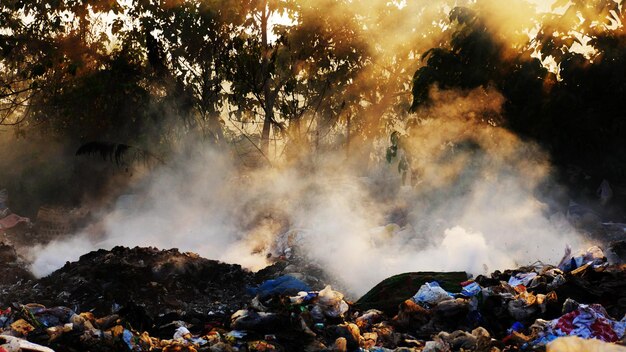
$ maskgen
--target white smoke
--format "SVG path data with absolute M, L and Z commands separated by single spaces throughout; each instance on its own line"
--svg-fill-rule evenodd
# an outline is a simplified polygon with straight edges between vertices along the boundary
M 373 149 L 370 159 L 358 163 L 346 162 L 344 152 L 322 156 L 312 165 L 290 165 L 266 169 L 244 170 L 235 163 L 231 155 L 200 146 L 194 155 L 181 156 L 155 171 L 140 184 L 129 190 L 132 194 L 101 219 L 102 233 L 85 232 L 34 249 L 32 271 L 40 277 L 91 250 L 116 246 L 151 246 L 164 249 L 174 247 L 212 259 L 241 264 L 255 270 L 266 266 L 266 254 L 272 251 L 279 236 L 292 229 L 306 256 L 319 264 L 354 295 L 362 294 L 385 277 L 404 272 L 426 270 L 464 270 L 474 275 L 540 261 L 557 263 L 567 243 L 579 248 L 584 240 L 543 201 L 536 196 L 539 186 L 550 183 L 549 165 L 544 155 L 535 146 L 522 142 L 503 129 L 464 118 L 477 108 L 473 94 L 439 96 L 438 106 L 426 112 L 439 119 L 423 119 L 404 145 L 415 175 L 411 185 L 403 185 L 396 164 L 388 164 L 384 159 L 384 151 Z M 497 93 L 480 91 L 476 94 L 492 94 L 493 110 L 500 106 Z M 471 140 L 473 147 L 467 147 L 467 140 Z

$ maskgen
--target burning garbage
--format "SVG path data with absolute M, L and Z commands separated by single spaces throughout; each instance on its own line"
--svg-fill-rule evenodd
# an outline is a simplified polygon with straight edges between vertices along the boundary
M 620 350 L 626 340 L 626 206 L 625 91 L 626 34 L 624 1 L 452 1 L 329 0 L 199 1 L 59 1 L 0 1 L 0 231 L 0 351 L 467 351 Z M 562 259 L 560 249 L 571 243 Z
M 45 278 L 3 285 L 0 316 L 0 351 L 202 351 L 544 351 L 622 351 L 626 336 L 626 267 L 608 262 L 597 246 L 573 255 L 570 250 L 558 266 L 539 264 L 471 278 L 463 272 L 438 273 L 430 272 L 402 274 L 386 279 L 354 303 L 330 286 L 320 287 L 284 273 L 284 269 L 297 264 L 280 261 L 256 273 L 175 250 L 117 247 L 110 251 L 102 250 L 85 255 Z

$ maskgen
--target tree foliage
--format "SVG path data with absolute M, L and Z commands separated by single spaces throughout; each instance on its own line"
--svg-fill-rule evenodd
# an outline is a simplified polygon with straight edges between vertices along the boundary
M 502 92 L 506 99 L 504 115 L 506 128 L 539 142 L 551 151 L 556 162 L 564 166 L 572 164 L 582 167 L 597 176 L 618 179 L 626 176 L 626 145 L 622 142 L 626 136 L 624 113 L 626 99 L 624 67 L 626 56 L 626 32 L 622 24 L 626 18 L 623 6 L 613 1 L 592 1 L 556 2 L 555 7 L 568 6 L 563 14 L 546 14 L 538 21 L 539 27 L 536 37 L 529 37 L 525 45 L 513 55 L 507 52 L 506 43 L 487 23 L 483 12 L 474 8 L 458 7 L 450 12 L 449 22 L 453 31 L 443 44 L 424 52 L 425 65 L 417 70 L 413 78 L 413 111 L 429 102 L 429 90 L 435 85 L 445 89 L 469 89 L 481 86 L 493 86 Z M 551 60 L 556 63 L 552 72 L 546 62 Z
M 564 11 L 533 16 L 522 22 L 523 30 L 510 31 L 492 18 L 497 12 L 491 1 L 373 1 L 365 5 L 349 0 L 298 1 L 294 0 L 178 0 L 156 1 L 80 0 L 36 1 L 8 0 L 0 4 L 0 125 L 14 125 L 21 130 L 38 128 L 69 140 L 78 145 L 100 140 L 161 153 L 167 139 L 176 139 L 182 133 L 196 133 L 219 147 L 243 134 L 268 159 L 282 156 L 280 149 L 298 153 L 301 148 L 320 150 L 331 133 L 343 144 L 371 142 L 371 138 L 394 130 L 394 126 L 410 119 L 409 113 L 429 103 L 431 87 L 467 90 L 481 86 L 493 86 L 505 95 L 505 125 L 513 131 L 543 143 L 561 164 L 579 162 L 607 173 L 624 174 L 624 91 L 625 50 L 624 4 L 613 0 L 557 1 L 553 6 Z M 279 141 L 280 146 L 270 155 L 270 141 Z M 513 0 L 507 6 L 526 6 L 523 0 Z

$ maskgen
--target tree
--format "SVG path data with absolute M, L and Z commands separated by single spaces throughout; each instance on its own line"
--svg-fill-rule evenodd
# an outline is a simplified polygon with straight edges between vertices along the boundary
M 507 54 L 506 42 L 488 24 L 480 8 L 455 8 L 449 16 L 453 33 L 445 42 L 426 52 L 427 63 L 416 71 L 413 82 L 413 110 L 429 102 L 428 90 L 435 84 L 442 88 L 470 89 L 479 86 L 491 85 L 501 91 L 505 97 L 504 126 L 525 137 L 532 138 L 544 145 L 558 165 L 565 167 L 576 163 L 598 178 L 620 179 L 626 175 L 623 142 L 626 132 L 621 112 L 625 109 L 624 64 L 626 57 L 626 37 L 623 25 L 618 24 L 624 17 L 624 9 L 614 1 L 575 1 L 567 7 L 562 15 L 550 14 L 540 18 L 538 35 L 520 46 L 516 55 Z M 551 73 L 546 64 L 547 60 L 553 60 L 557 65 Z M 564 6 L 567 2 L 559 2 L 554 6 Z
M 337 98 L 345 93 L 347 87 L 358 73 L 367 55 L 364 44 L 358 34 L 354 20 L 347 16 L 343 22 L 324 18 L 320 3 L 285 1 L 251 1 L 248 5 L 249 16 L 235 41 L 234 51 L 236 64 L 231 72 L 231 89 L 230 100 L 240 118 L 243 113 L 262 114 L 262 125 L 260 151 L 267 156 L 271 129 L 275 130 L 275 135 L 300 135 L 300 122 L 309 113 L 318 116 L 336 115 L 342 106 L 342 100 Z M 273 26 L 269 21 L 279 15 L 287 16 L 291 23 Z M 339 6 L 343 1 L 337 0 L 325 3 Z M 295 126 L 288 128 L 292 121 Z
M 0 109 L 2 113 L 0 123 L 24 126 L 31 122 L 26 119 L 34 115 L 45 116 L 49 108 L 49 98 L 63 90 L 66 83 L 98 69 L 100 60 L 107 55 L 109 39 L 99 28 L 98 17 L 105 13 L 117 13 L 122 9 L 116 1 L 98 1 L 88 2 L 67 0 L 51 3 L 44 1 L 20 1 L 4 2 L 0 9 L 4 20 L 0 42 L 2 53 L 0 64 L 3 68 L 0 78 Z
M 407 114 L 411 103 L 411 81 L 415 68 L 421 65 L 422 59 L 419 54 L 437 43 L 447 32 L 441 21 L 446 17 L 446 6 L 452 6 L 457 2 L 444 0 L 442 1 L 409 1 L 405 2 L 371 1 L 361 5 L 350 3 L 345 10 L 336 13 L 349 13 L 357 19 L 360 37 L 367 38 L 368 56 L 364 58 L 359 75 L 351 86 L 345 100 L 344 116 L 351 116 L 350 126 L 345 126 L 351 133 L 352 143 L 359 144 L 364 151 L 372 144 L 371 140 L 381 135 L 388 135 L 400 126 L 410 124 L 414 117 Z
M 176 96 L 179 101 L 193 110 L 193 125 L 201 128 L 204 134 L 219 145 L 224 143 L 223 123 L 221 121 L 222 110 L 227 103 L 224 86 L 228 83 L 227 71 L 231 70 L 233 50 L 234 34 L 242 25 L 246 15 L 242 6 L 233 6 L 231 1 L 220 0 L 216 1 L 181 1 L 171 4 L 163 4 L 159 1 L 148 1 L 140 2 L 129 12 L 139 19 L 147 40 L 148 58 L 154 57 L 152 66 L 160 73 L 161 80 L 169 94 Z

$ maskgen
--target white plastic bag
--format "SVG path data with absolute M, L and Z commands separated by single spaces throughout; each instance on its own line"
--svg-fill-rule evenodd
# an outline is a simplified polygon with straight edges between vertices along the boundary
M 318 297 L 315 308 L 322 312 L 325 316 L 334 318 L 343 316 L 343 314 L 347 312 L 349 308 L 348 304 L 343 300 L 343 294 L 337 291 L 333 291 L 330 285 L 327 285 L 323 290 L 319 292 Z
M 444 289 L 440 287 L 438 283 L 434 282 L 430 283 L 428 282 L 421 286 L 417 293 L 411 298 L 417 303 L 425 303 L 430 305 L 434 305 L 445 300 L 449 300 L 454 299 Z

